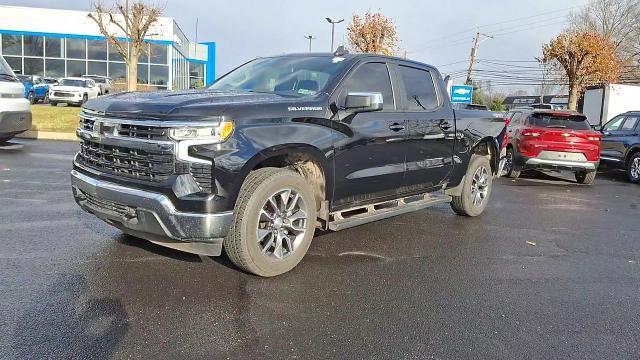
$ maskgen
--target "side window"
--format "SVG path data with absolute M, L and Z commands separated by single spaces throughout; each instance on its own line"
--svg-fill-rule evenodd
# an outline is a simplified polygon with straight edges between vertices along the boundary
M 404 83 L 406 92 L 403 96 L 406 96 L 407 110 L 413 111 L 433 110 L 439 106 L 437 95 L 431 74 L 429 71 L 419 69 L 406 66 L 400 66 L 399 70 Z
M 395 109 L 390 77 L 386 64 L 382 63 L 366 63 L 358 68 L 355 72 L 351 74 L 344 84 L 344 89 L 341 94 L 341 98 L 343 102 L 349 92 L 378 92 L 382 94 L 384 103 L 382 111 Z
M 621 130 L 628 131 L 634 130 L 638 122 L 638 117 L 627 117 L 623 125 L 622 126 Z
M 624 116 L 619 116 L 613 119 L 605 125 L 604 130 L 611 131 L 615 131 L 620 130 L 621 127 L 624 120 Z

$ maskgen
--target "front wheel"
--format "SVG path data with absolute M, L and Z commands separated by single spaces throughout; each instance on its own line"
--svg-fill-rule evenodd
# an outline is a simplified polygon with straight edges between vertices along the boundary
M 84 104 L 88 101 L 88 95 L 86 94 L 84 94 L 82 99 L 82 103 L 81 101 L 80 106 Z
M 514 151 L 511 147 L 507 149 L 506 162 L 504 170 L 509 178 L 516 178 L 520 177 L 521 171 L 516 169 L 515 168 L 515 160 Z
M 593 183 L 595 179 L 596 175 L 595 171 L 591 172 L 576 172 L 575 175 L 576 181 L 581 184 L 585 184 L 589 185 Z
M 627 168 L 627 175 L 630 182 L 635 184 L 640 183 L 640 152 L 633 154 L 630 159 Z
M 316 204 L 313 190 L 302 176 L 292 170 L 275 168 L 263 168 L 250 173 L 242 185 L 234 211 L 235 216 L 229 233 L 224 242 L 224 248 L 227 255 L 234 264 L 245 271 L 264 277 L 276 276 L 291 270 L 299 263 L 306 253 L 314 235 L 316 219 Z
M 28 100 L 30 104 L 34 104 L 36 100 L 35 101 L 35 96 L 33 92 L 29 92 L 28 96 Z
M 7 143 L 7 142 L 13 138 L 13 136 L 9 136 L 11 137 L 6 137 L 0 138 L 0 145 Z
M 485 156 L 477 155 L 472 155 L 472 157 L 464 179 L 462 193 L 458 196 L 453 196 L 451 203 L 451 207 L 457 215 L 473 217 L 481 215 L 487 206 L 489 198 L 491 194 L 493 177 L 489 160 Z

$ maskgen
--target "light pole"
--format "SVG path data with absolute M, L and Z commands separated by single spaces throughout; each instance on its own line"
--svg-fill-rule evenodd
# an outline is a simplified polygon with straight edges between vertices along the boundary
M 311 35 L 306 35 L 308 36 L 304 36 L 304 38 L 309 40 L 309 52 L 311 52 L 312 48 L 312 40 L 317 38 Z
M 335 29 L 335 25 L 344 21 L 344 19 L 334 21 L 330 18 L 327 17 L 326 19 L 332 26 L 331 46 L 331 50 L 332 54 L 334 50 L 334 45 Z

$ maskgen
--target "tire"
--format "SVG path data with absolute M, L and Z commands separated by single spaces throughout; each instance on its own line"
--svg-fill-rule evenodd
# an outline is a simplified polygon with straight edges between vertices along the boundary
M 478 155 L 472 155 L 464 180 L 461 194 L 458 196 L 453 196 L 451 203 L 451 207 L 456 214 L 463 216 L 475 217 L 481 215 L 487 206 L 492 190 L 493 176 L 489 160 L 486 157 Z
M 78 105 L 81 106 L 87 102 L 88 100 L 88 96 L 89 95 L 85 94 L 84 93 L 81 103 Z
M 42 101 L 43 104 L 48 104 L 50 102 L 49 97 L 49 93 L 47 92 L 44 97 Z
M 270 277 L 282 274 L 291 270 L 299 263 L 306 253 L 314 235 L 317 211 L 313 189 L 308 184 L 304 177 L 291 170 L 276 168 L 263 168 L 250 173 L 242 185 L 234 210 L 235 217 L 229 233 L 224 242 L 224 249 L 230 260 L 240 269 L 259 276 Z M 293 211 L 286 216 L 280 217 L 276 214 L 275 207 L 271 205 L 274 198 L 281 211 L 288 204 Z M 299 217 L 303 213 L 307 214 L 304 220 L 293 218 L 297 213 Z M 288 226 L 298 227 L 297 237 L 293 237 L 293 228 Z M 281 235 L 292 239 L 287 242 Z M 282 202 L 284 198 L 288 199 L 287 203 Z M 287 190 L 291 191 L 287 197 Z M 280 246 L 278 251 L 278 241 Z
M 504 167 L 509 166 L 507 173 L 508 178 L 513 178 L 515 179 L 520 177 L 521 173 L 521 171 L 515 169 L 514 151 L 512 147 L 507 148 L 507 164 L 509 164 Z
M 8 136 L 10 137 L 6 137 L 0 138 L 0 145 L 4 144 L 11 140 L 14 137 L 12 136 Z
M 631 157 L 627 165 L 627 172 L 628 180 L 632 183 L 636 184 L 640 183 L 640 152 L 635 152 Z
M 592 171 L 594 172 L 576 172 L 575 175 L 576 181 L 581 184 L 585 184 L 589 185 L 593 183 L 595 179 L 596 175 L 596 171 Z
M 56 102 L 50 101 L 50 103 L 49 104 L 54 107 L 55 107 L 59 104 Z
M 28 97 L 29 102 L 30 104 L 34 104 L 36 101 L 35 96 L 33 92 L 29 92 Z

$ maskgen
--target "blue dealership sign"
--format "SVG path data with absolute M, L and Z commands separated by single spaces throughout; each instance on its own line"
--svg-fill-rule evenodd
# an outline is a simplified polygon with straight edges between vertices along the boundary
M 453 85 L 451 88 L 451 103 L 460 103 L 471 104 L 472 102 L 473 90 L 473 86 L 467 85 Z

